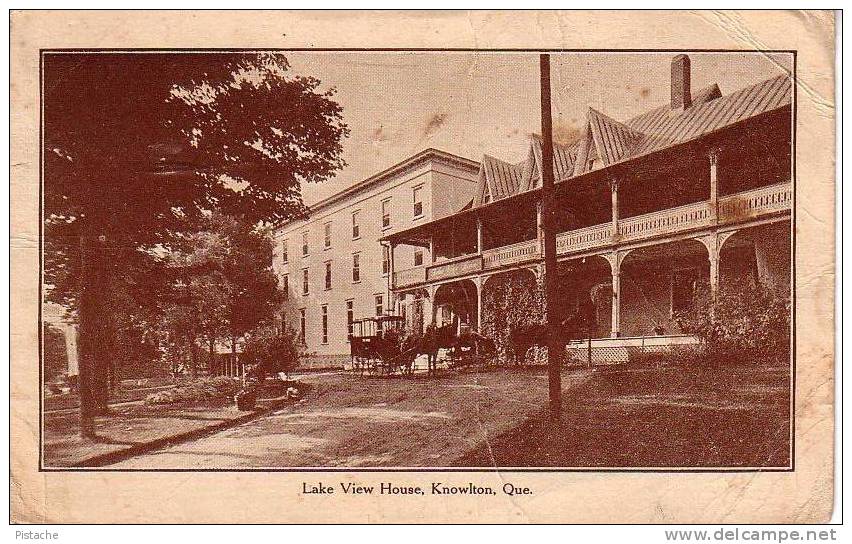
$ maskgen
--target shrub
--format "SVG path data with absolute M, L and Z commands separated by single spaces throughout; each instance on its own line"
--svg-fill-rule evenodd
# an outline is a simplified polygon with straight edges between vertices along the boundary
M 201 379 L 179 385 L 167 390 L 149 394 L 144 401 L 146 405 L 161 405 L 229 399 L 235 395 L 241 386 L 239 379 L 223 376 Z
M 281 329 L 271 326 L 264 325 L 255 329 L 247 336 L 242 355 L 242 360 L 245 364 L 253 366 L 252 374 L 258 378 L 283 372 L 288 374 L 297 368 L 301 353 L 299 347 L 300 343 L 298 333 L 289 327 Z
M 721 285 L 714 300 L 705 287 L 696 294 L 695 310 L 675 316 L 685 332 L 698 335 L 704 343 L 705 355 L 718 362 L 744 362 L 778 364 L 790 359 L 790 300 L 787 294 L 776 288 L 749 281 Z
M 513 359 L 510 349 L 509 334 L 514 327 L 543 322 L 545 307 L 542 287 L 531 273 L 509 272 L 489 279 L 482 294 L 482 334 L 492 339 L 495 343 L 499 360 L 505 362 Z M 529 351 L 534 361 L 539 361 L 547 350 L 534 348 Z

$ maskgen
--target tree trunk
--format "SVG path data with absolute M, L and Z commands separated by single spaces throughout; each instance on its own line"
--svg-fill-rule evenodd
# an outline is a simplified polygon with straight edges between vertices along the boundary
M 215 338 L 211 334 L 208 341 L 209 343 L 209 350 L 208 367 L 208 371 L 212 374 L 216 372 L 215 347 Z
M 237 362 L 236 339 L 236 337 L 232 335 L 231 338 L 231 356 L 232 354 L 231 362 L 232 368 L 235 373 Z
M 189 355 L 190 355 L 191 375 L 194 380 L 198 377 L 197 371 L 198 369 L 197 352 L 195 344 L 195 340 L 191 335 L 188 339 Z
M 104 242 L 90 234 L 81 237 L 81 284 L 79 306 L 79 323 L 78 342 L 80 356 L 79 367 L 79 383 L 81 436 L 89 438 L 95 437 L 93 417 L 106 414 L 108 407 L 108 328 L 104 321 L 106 313 L 103 297 L 103 287 L 108 279 L 103 252 Z

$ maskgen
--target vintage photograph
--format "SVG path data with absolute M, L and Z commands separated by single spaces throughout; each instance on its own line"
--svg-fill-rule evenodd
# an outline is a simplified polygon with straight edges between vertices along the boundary
M 795 56 L 793 51 L 445 50 L 54 50 L 41 50 L 41 146 L 40 469 L 140 471 L 327 470 L 695 470 L 790 471 L 794 460 Z

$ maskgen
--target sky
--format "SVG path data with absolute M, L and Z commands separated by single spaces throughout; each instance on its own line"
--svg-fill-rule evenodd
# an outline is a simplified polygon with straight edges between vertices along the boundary
M 540 133 L 538 53 L 457 52 L 292 52 L 287 55 L 294 73 L 318 77 L 326 89 L 333 87 L 351 133 L 344 143 L 344 157 L 349 165 L 328 182 L 303 186 L 303 199 L 308 206 L 430 147 L 477 160 L 485 153 L 513 163 L 525 159 L 530 133 Z M 590 106 L 621 122 L 670 101 L 670 53 L 573 53 L 552 53 L 551 60 L 552 95 L 555 139 L 568 138 L 581 127 Z M 717 82 L 724 95 L 766 79 L 790 72 L 793 57 L 781 54 L 771 56 L 760 53 L 692 53 L 692 91 Z

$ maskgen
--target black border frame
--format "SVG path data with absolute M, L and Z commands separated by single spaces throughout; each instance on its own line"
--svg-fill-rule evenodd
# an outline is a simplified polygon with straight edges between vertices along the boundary
M 625 49 L 519 48 L 484 49 L 478 48 L 315 48 L 303 47 L 281 48 L 39 48 L 39 268 L 38 307 L 39 399 L 39 434 L 38 473 L 114 472 L 119 473 L 253 473 L 489 473 L 496 472 L 519 473 L 651 473 L 659 474 L 795 472 L 796 386 L 796 217 L 797 168 L 796 149 L 798 96 L 797 71 L 798 49 L 681 49 L 629 48 Z M 512 467 L 406 467 L 326 467 L 238 468 L 218 469 L 212 468 L 182 469 L 119 469 L 106 467 L 44 467 L 43 462 L 44 392 L 41 384 L 43 380 L 43 232 L 44 228 L 43 177 L 43 120 L 44 102 L 43 59 L 46 54 L 115 54 L 137 53 L 156 54 L 180 53 L 247 53 L 262 52 L 372 52 L 383 53 L 414 52 L 437 53 L 608 53 L 619 54 L 642 53 L 749 53 L 792 54 L 792 101 L 791 106 L 792 181 L 793 205 L 791 209 L 791 327 L 790 418 L 790 467 L 660 467 L 544 467 L 534 468 Z M 11 402 L 11 370 L 10 366 L 10 397 Z M 10 440 L 10 469 L 12 445 Z M 10 154 L 11 150 L 11 128 L 10 124 Z M 11 412 L 8 420 L 11 428 Z

